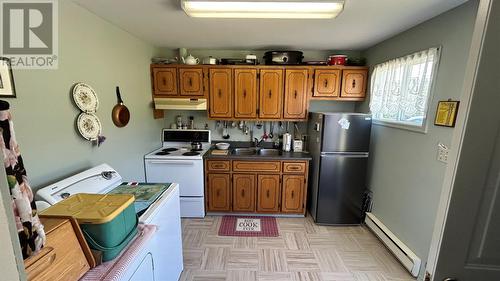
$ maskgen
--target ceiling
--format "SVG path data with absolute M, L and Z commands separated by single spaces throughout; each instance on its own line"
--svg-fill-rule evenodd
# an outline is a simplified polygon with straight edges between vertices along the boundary
M 345 9 L 336 19 L 320 20 L 247 19 L 212 19 L 190 18 L 180 9 L 180 0 L 72 0 L 86 9 L 142 39 L 158 47 L 176 48 L 180 47 L 202 49 L 258 49 L 281 48 L 311 50 L 363 50 L 467 1 L 465 0 L 345 0 Z

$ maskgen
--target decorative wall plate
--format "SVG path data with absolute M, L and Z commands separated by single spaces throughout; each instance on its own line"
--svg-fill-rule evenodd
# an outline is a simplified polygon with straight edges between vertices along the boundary
M 100 121 L 97 116 L 91 113 L 86 113 L 82 112 L 78 117 L 77 122 L 77 127 L 79 131 L 80 134 L 86 139 L 90 141 L 94 141 L 97 140 L 101 132 L 102 127 Z
M 88 112 L 93 113 L 97 111 L 99 103 L 97 95 L 91 86 L 81 82 L 76 84 L 73 88 L 73 98 L 75 103 L 80 110 L 84 112 Z

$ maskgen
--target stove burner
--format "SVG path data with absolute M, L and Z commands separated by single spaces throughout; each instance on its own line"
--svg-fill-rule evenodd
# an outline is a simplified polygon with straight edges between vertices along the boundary
M 173 152 L 178 150 L 178 148 L 170 147 L 172 148 L 167 148 L 161 150 L 164 152 Z
M 165 151 L 160 151 L 154 154 L 157 155 L 166 155 L 171 154 L 169 152 Z
M 204 149 L 202 148 L 198 149 L 191 149 L 191 152 L 201 151 Z
M 185 156 L 195 156 L 200 154 L 199 152 L 191 151 L 190 152 L 186 152 L 181 155 Z

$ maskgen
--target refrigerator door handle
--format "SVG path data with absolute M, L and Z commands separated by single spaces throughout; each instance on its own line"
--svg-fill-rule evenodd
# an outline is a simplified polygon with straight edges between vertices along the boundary
M 370 153 L 366 152 L 321 152 L 320 156 L 336 156 L 334 155 L 340 156 L 352 158 L 359 158 L 368 157 Z

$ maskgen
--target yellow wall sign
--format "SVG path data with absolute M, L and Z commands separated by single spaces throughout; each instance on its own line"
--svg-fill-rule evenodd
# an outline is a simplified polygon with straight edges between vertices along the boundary
M 435 125 L 440 126 L 453 127 L 455 126 L 456 118 L 458 111 L 459 101 L 453 101 L 450 100 L 446 101 L 440 101 L 438 104 L 435 120 Z

